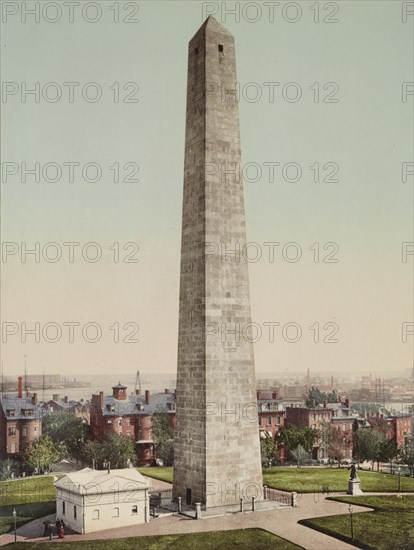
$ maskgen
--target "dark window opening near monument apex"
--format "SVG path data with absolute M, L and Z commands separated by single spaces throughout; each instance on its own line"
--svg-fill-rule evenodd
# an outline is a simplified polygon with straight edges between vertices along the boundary
M 224 50 L 224 46 L 220 44 L 218 46 L 218 50 L 219 52 L 223 52 Z

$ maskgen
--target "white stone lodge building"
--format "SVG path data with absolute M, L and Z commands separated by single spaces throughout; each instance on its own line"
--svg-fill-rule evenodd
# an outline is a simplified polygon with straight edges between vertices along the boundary
M 57 493 L 56 502 L 56 516 L 63 520 L 67 526 L 79 533 L 89 533 L 106 529 L 135 525 L 149 522 L 149 491 L 150 482 L 134 468 L 99 470 L 86 468 L 79 471 L 67 474 L 55 483 Z

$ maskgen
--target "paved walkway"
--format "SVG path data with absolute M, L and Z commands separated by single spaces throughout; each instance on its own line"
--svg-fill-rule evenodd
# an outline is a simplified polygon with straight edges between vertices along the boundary
M 348 510 L 348 504 L 326 500 L 320 493 L 300 495 L 297 508 L 288 507 L 275 510 L 267 510 L 234 514 L 218 517 L 212 517 L 196 520 L 176 515 L 151 519 L 150 523 L 123 528 L 121 533 L 118 529 L 110 529 L 96 533 L 82 535 L 76 534 L 68 534 L 60 543 L 83 540 L 98 540 L 114 538 L 189 533 L 205 531 L 253 528 L 262 528 L 277 535 L 281 536 L 309 550 L 341 550 L 350 549 L 355 547 L 301 525 L 297 525 L 298 520 L 307 518 L 341 514 L 346 514 Z M 40 518 L 23 526 L 18 529 L 18 541 L 36 542 L 45 541 L 45 537 L 40 536 L 43 532 L 43 521 L 49 518 Z M 6 534 L 1 537 L 0 546 L 14 541 L 14 534 Z M 354 513 L 369 511 L 369 508 L 354 506 Z M 54 541 L 60 540 L 54 537 Z

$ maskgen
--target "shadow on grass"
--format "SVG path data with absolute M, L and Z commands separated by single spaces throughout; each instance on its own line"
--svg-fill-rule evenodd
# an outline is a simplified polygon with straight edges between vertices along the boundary
M 16 524 L 17 528 L 35 519 L 43 517 L 52 514 L 56 512 L 56 504 L 53 500 L 48 502 L 37 502 L 24 504 L 3 506 L 0 507 L 0 535 L 14 530 L 13 509 L 16 509 L 17 514 L 16 519 Z
M 327 499 L 329 500 L 373 508 L 373 511 L 350 514 L 345 514 L 300 520 L 298 523 L 353 545 L 364 550 L 410 550 L 414 548 L 414 529 L 413 525 L 414 511 L 414 498 L 411 494 L 401 498 L 394 495 L 372 496 L 373 495 L 362 496 L 336 497 Z M 352 540 L 351 525 L 353 525 L 354 540 Z

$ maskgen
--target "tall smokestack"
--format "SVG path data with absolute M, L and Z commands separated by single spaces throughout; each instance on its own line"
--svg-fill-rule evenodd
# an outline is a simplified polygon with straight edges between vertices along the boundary
M 150 403 L 150 390 L 145 390 L 145 401 L 148 406 Z
M 20 399 L 22 398 L 23 388 L 23 379 L 20 375 L 18 378 L 18 398 Z
M 38 398 L 37 393 L 33 393 L 32 399 L 32 403 L 35 405 L 37 404 Z

